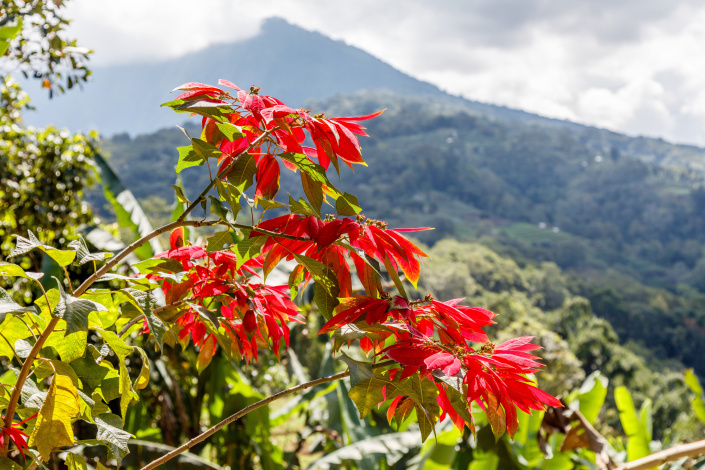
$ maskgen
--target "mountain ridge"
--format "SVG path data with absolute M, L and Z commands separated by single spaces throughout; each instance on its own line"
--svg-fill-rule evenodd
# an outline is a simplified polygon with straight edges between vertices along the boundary
M 294 107 L 304 106 L 308 101 L 365 90 L 388 90 L 400 94 L 433 96 L 446 100 L 462 102 L 475 112 L 501 119 L 540 121 L 557 125 L 578 126 L 582 125 L 493 104 L 483 103 L 448 94 L 436 86 L 408 75 L 359 48 L 291 24 L 283 19 L 274 17 L 265 21 L 258 36 L 234 42 L 215 44 L 177 58 L 151 62 L 142 62 L 94 68 L 92 81 L 82 89 L 50 99 L 44 94 L 34 93 L 33 103 L 40 112 L 27 115 L 28 124 L 41 127 L 51 124 L 74 131 L 95 128 L 105 135 L 126 132 L 132 134 L 152 132 L 178 123 L 170 112 L 158 108 L 160 104 L 170 99 L 168 91 L 182 83 L 190 81 L 214 82 L 219 78 L 226 78 L 244 87 L 253 83 L 262 88 L 262 92 L 276 97 Z M 239 62 L 248 64 L 247 77 L 238 70 Z M 281 79 L 282 74 L 294 76 L 294 80 Z M 65 113 L 69 107 L 74 113 Z

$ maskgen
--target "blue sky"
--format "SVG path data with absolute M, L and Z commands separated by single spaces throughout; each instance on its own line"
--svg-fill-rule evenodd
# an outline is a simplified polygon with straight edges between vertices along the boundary
M 297 25 L 355 45 L 411 75 L 430 82 L 453 94 L 636 135 L 661 137 L 674 142 L 705 145 L 705 3 L 697 1 L 659 0 L 473 0 L 426 1 L 358 0 L 354 2 L 311 0 L 260 0 L 256 2 L 225 0 L 118 1 L 74 0 L 67 2 L 67 16 L 74 19 L 71 30 L 81 43 L 95 50 L 94 64 L 101 65 L 175 57 L 215 43 L 232 41 L 255 35 L 263 19 L 278 15 Z

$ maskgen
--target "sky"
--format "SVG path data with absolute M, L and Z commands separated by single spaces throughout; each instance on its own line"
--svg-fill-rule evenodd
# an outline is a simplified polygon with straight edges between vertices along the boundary
M 298 26 L 321 33 L 360 48 L 412 76 L 431 83 L 452 94 L 629 134 L 663 138 L 671 142 L 705 145 L 705 2 L 692 0 L 441 0 L 434 2 L 415 0 L 358 0 L 351 2 L 312 0 L 259 0 L 253 3 L 236 0 L 119 0 L 72 0 L 66 4 L 66 16 L 73 19 L 70 33 L 95 51 L 92 63 L 97 66 L 177 57 L 215 43 L 231 42 L 256 35 L 263 20 L 276 15 Z

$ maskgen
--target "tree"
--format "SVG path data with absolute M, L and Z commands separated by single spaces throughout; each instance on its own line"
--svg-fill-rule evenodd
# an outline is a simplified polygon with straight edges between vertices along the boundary
M 3 75 L 12 69 L 27 77 L 31 76 L 42 81 L 42 86 L 49 90 L 50 96 L 55 92 L 62 93 L 86 81 L 91 74 L 85 63 L 92 51 L 78 45 L 76 40 L 66 39 L 64 31 L 69 22 L 61 13 L 64 0 L 3 0 L 0 12 L 0 56 L 5 56 L 4 60 Z
M 50 92 L 66 90 L 60 81 L 66 77 L 68 89 L 88 77 L 89 72 L 83 63 L 89 52 L 76 47 L 75 41 L 63 39 L 63 30 L 69 22 L 58 13 L 62 2 L 28 1 L 4 1 L 0 13 L 0 55 L 3 61 L 0 76 L 0 246 L 6 253 L 11 248 L 14 235 L 35 227 L 38 240 L 49 245 L 69 243 L 75 236 L 75 230 L 82 226 L 95 224 L 91 209 L 83 199 L 84 190 L 96 180 L 94 156 L 97 150 L 97 133 L 75 134 L 50 126 L 44 129 L 26 128 L 22 120 L 22 114 L 31 109 L 29 97 L 7 72 L 15 71 L 41 79 Z M 41 292 L 26 281 L 9 284 L 0 280 L 0 287 L 7 287 L 16 301 L 23 303 L 32 301 Z M 20 263 L 33 271 L 52 268 L 51 264 L 42 266 L 48 260 L 39 253 L 29 253 Z M 53 274 L 62 277 L 62 270 L 55 265 Z

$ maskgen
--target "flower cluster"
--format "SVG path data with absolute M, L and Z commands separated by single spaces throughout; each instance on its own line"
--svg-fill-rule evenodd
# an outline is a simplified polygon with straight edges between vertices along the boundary
M 282 339 L 287 348 L 289 343 L 289 328 L 286 324 L 291 321 L 302 322 L 302 318 L 297 307 L 289 298 L 288 286 L 268 286 L 258 280 L 257 269 L 262 267 L 261 257 L 252 258 L 238 267 L 236 255 L 231 251 L 209 251 L 197 246 L 183 245 L 183 228 L 172 231 L 170 249 L 157 255 L 157 259 L 169 259 L 181 262 L 186 275 L 178 282 L 153 274 L 149 277 L 163 281 L 163 291 L 168 305 L 186 306 L 175 323 L 181 327 L 178 336 L 184 347 L 191 339 L 196 346 L 210 350 L 206 353 L 210 358 L 215 353 L 216 345 L 223 337 L 219 337 L 217 325 L 223 325 L 229 341 L 227 345 L 229 350 L 249 361 L 258 357 L 258 347 L 271 348 L 279 358 Z

